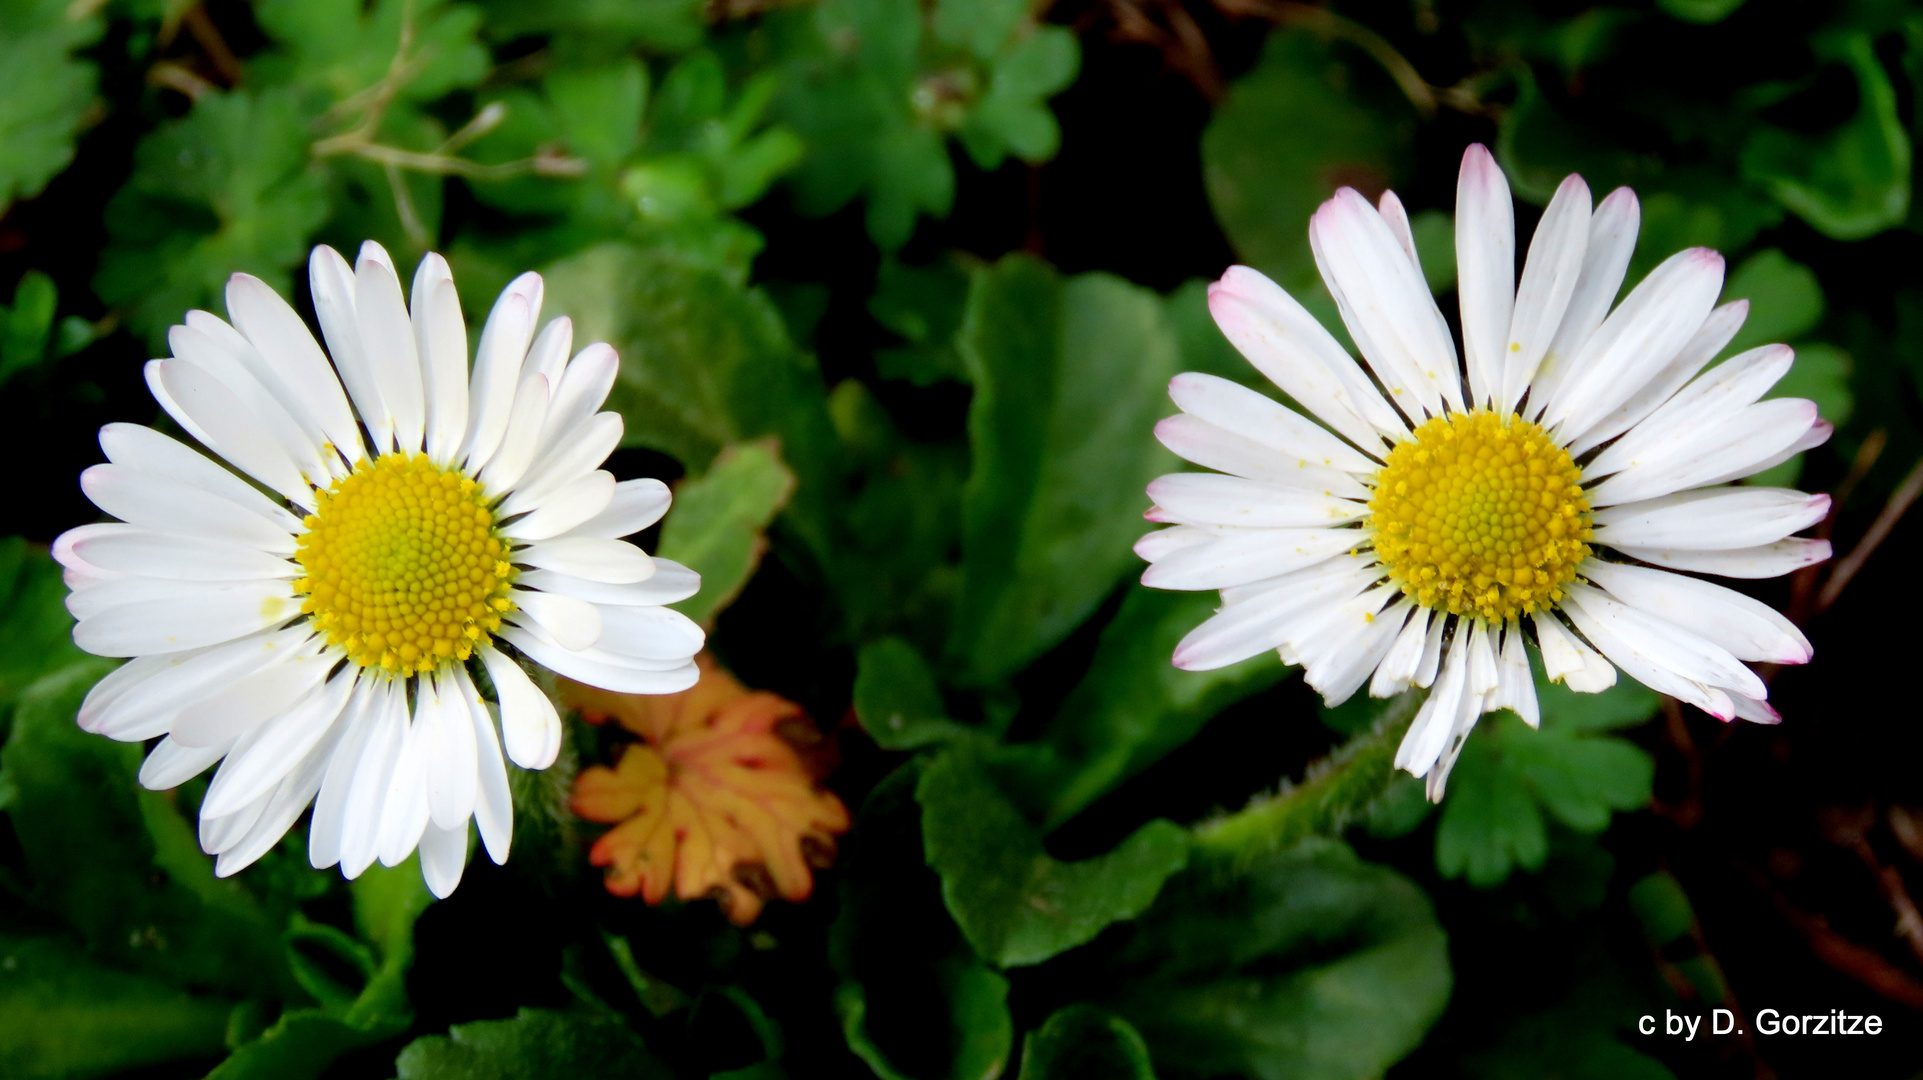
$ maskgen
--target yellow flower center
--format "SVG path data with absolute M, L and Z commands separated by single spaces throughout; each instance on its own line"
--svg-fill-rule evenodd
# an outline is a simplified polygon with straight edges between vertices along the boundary
M 1588 555 L 1592 531 L 1590 507 L 1580 486 L 1581 472 L 1566 451 L 1552 441 L 1540 425 L 1485 410 L 1435 417 L 1416 428 L 1413 439 L 1394 448 L 1377 474 L 1375 494 L 1369 503 L 1375 548 L 1391 579 L 1420 605 L 1500 622 L 1553 605 L 1573 578 L 1578 564 Z
M 506 593 L 516 573 L 479 483 L 459 472 L 434 465 L 425 455 L 394 453 L 365 461 L 322 493 L 295 556 L 305 573 L 294 585 L 305 597 L 302 608 L 331 644 L 341 646 L 355 663 L 404 675 L 467 659 L 478 641 L 499 629 L 502 615 L 514 608 Z

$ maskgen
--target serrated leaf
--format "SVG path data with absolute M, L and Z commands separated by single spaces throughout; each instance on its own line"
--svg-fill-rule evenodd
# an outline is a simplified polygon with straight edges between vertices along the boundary
M 1162 819 L 1148 822 L 1106 855 L 1067 863 L 1055 860 L 1042 849 L 1041 836 L 1000 789 L 973 750 L 961 746 L 945 751 L 926 768 L 917 788 L 928 864 L 940 874 L 945 905 L 979 956 L 1002 967 L 1032 965 L 1089 940 L 1112 922 L 1135 917 L 1152 903 L 1165 880 L 1188 863 L 1188 839 L 1182 829 Z
M 829 961 L 842 980 L 834 1000 L 849 1048 L 883 1080 L 990 1080 L 1002 1074 L 1012 1047 L 1014 1028 L 1006 1003 L 1008 982 L 976 958 L 943 907 L 938 876 L 925 865 L 915 792 L 924 763 L 916 758 L 886 777 L 870 795 L 843 850 L 840 872 L 840 913 L 830 931 Z
M 7 643 L 0 651 L 0 716 L 15 702 L 22 691 L 41 676 L 87 659 L 70 639 L 74 620 L 63 605 L 67 591 L 59 567 L 44 551 L 29 547 L 22 537 L 0 538 L 0 639 Z
M 887 257 L 878 270 L 875 292 L 870 296 L 866 308 L 877 321 L 906 341 L 906 346 L 876 350 L 875 357 L 877 372 L 883 379 L 903 379 L 917 386 L 928 386 L 945 379 L 964 383 L 971 378 L 954 344 L 962 322 L 970 280 L 964 269 L 953 260 L 940 260 L 925 267 L 912 266 Z
M 195 851 L 190 829 L 161 794 L 141 790 L 135 780 L 142 749 L 81 731 L 73 719 L 84 694 L 111 666 L 92 660 L 71 666 L 37 681 L 20 696 L 9 739 L 0 757 L 17 792 L 8 811 L 33 883 L 32 900 L 76 928 L 93 954 L 104 960 L 181 984 L 285 999 L 298 992 L 286 966 L 277 930 L 237 879 L 214 880 L 211 860 Z
M 1324 39 L 1304 29 L 1279 29 L 1271 34 L 1255 69 L 1235 82 L 1202 136 L 1204 178 L 1215 214 L 1240 257 L 1291 290 L 1310 285 L 1316 277 L 1307 239 L 1308 219 L 1317 206 L 1344 184 L 1375 192 L 1395 180 L 1411 135 L 1413 111 L 1390 97 L 1358 93 L 1352 84 L 1360 66 L 1346 63 L 1351 54 L 1337 51 Z
M 1816 46 L 1848 67 L 1855 78 L 1859 103 L 1855 116 L 1828 132 L 1812 137 L 1766 124 L 1751 132 L 1741 154 L 1741 169 L 1744 177 L 1765 187 L 1781 204 L 1827 236 L 1840 240 L 1860 240 L 1902 223 L 1909 213 L 1913 148 L 1898 111 L 1896 93 L 1876 54 L 1873 39 L 1866 33 L 1848 33 Z
M 1156 295 L 1104 274 L 1064 278 L 1031 257 L 1014 255 L 978 273 L 958 343 L 977 379 L 968 422 L 974 460 L 963 503 L 963 580 L 949 642 L 948 654 L 962 682 L 989 683 L 1005 679 L 1061 640 L 1096 608 L 1121 577 L 1140 565 L 1130 546 L 1143 529 L 1144 485 L 1176 462 L 1149 434 L 1166 410 L 1165 383 L 1179 370 L 1180 356 Z
M 1019 1080 L 1156 1080 L 1147 1044 L 1127 1020 L 1084 1002 L 1059 1009 L 1025 1040 Z
M 324 92 L 334 102 L 346 100 L 390 79 L 388 99 L 429 102 L 454 90 L 475 86 L 487 72 L 489 57 L 476 38 L 481 13 L 472 6 L 435 0 L 374 0 L 366 5 L 357 0 L 263 0 L 253 9 L 256 22 L 278 46 L 250 63 L 255 75 L 268 84 L 287 84 Z M 396 79 L 395 59 L 406 33 L 407 60 Z
M 702 476 L 677 484 L 673 506 L 663 525 L 658 555 L 692 568 L 701 575 L 700 592 L 675 606 L 685 615 L 704 626 L 711 626 L 716 615 L 738 595 L 756 569 L 767 546 L 765 531 L 793 493 L 796 478 L 781 460 L 773 441 L 738 444 L 724 448 Z
M 454 1025 L 448 1035 L 419 1038 L 402 1050 L 395 1063 L 400 1080 L 574 1080 L 584 1077 L 622 1077 L 637 1080 L 669 1080 L 674 1074 L 646 1049 L 640 1038 L 621 1021 L 600 1015 L 522 1008 L 513 1018 Z
M 292 268 L 306 256 L 308 240 L 329 214 L 324 179 L 311 165 L 306 127 L 311 117 L 291 90 L 271 90 L 204 94 L 186 117 L 160 126 L 140 141 L 131 179 L 108 203 L 105 218 L 110 239 L 93 282 L 100 298 L 125 310 L 127 323 L 156 350 L 164 349 L 167 329 L 192 308 L 223 310 L 219 297 L 233 272 L 253 273 L 284 295 L 290 290 Z
M 618 54 L 636 45 L 652 51 L 674 53 L 689 49 L 701 41 L 704 28 L 702 0 L 548 0 L 534 5 L 516 0 L 483 0 L 480 6 L 487 12 L 486 30 L 500 42 L 537 34 L 553 34 L 563 39 L 569 47 L 586 52 Z
M 193 994 L 160 980 L 99 965 L 58 939 L 0 933 L 0 1073 L 15 1080 L 73 1080 L 184 1060 L 214 1058 L 222 1054 L 232 1000 Z
M 1764 344 L 1796 342 L 1820 323 L 1826 305 L 1824 293 L 1814 272 L 1807 266 L 1788 257 L 1779 249 L 1769 248 L 1750 256 L 1732 271 L 1723 292 L 1723 303 L 1746 298 L 1751 304 L 1743 326 L 1724 350 L 1724 356 L 1734 355 Z
M 95 64 L 74 54 L 99 38 L 106 23 L 96 9 L 77 8 L 65 0 L 19 0 L 0 6 L 0 71 L 7 72 L 8 91 L 0 97 L 0 213 L 16 199 L 37 197 L 49 180 L 72 162 L 76 140 L 94 102 L 98 72 Z
M 1363 862 L 1337 840 L 1312 839 L 1292 849 L 1263 856 L 1240 875 L 1224 878 L 1198 867 L 1172 880 L 1154 908 L 1128 929 L 1104 975 L 1115 987 L 1095 1000 L 1130 1020 L 1148 1043 L 1159 1075 L 1169 1078 L 1229 1075 L 1334 1080 L 1379 1075 L 1419 1043 L 1448 1000 L 1452 982 L 1445 935 L 1422 891 L 1393 870 Z

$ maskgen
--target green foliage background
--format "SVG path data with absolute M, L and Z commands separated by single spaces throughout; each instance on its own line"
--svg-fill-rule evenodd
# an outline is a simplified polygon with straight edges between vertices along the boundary
M 1820 1075 L 1832 1058 L 1739 1040 L 1688 1046 L 1636 1034 L 1637 1016 L 1793 996 L 1895 1016 L 1851 1076 L 1904 1076 L 1923 1051 L 1913 1003 L 1814 953 L 1768 905 L 1830 906 L 1888 986 L 1923 985 L 1918 959 L 1889 935 L 1875 886 L 1846 877 L 1797 896 L 1775 853 L 1815 848 L 1813 811 L 1744 820 L 1776 773 L 1751 729 L 1720 733 L 1632 684 L 1589 698 L 1542 686 L 1543 728 L 1493 715 L 1468 743 L 1439 812 L 1388 765 L 1413 701 L 1321 708 L 1274 656 L 1207 673 L 1176 672 L 1167 656 L 1216 601 L 1135 586 L 1144 484 L 1179 464 L 1150 437 L 1170 375 L 1193 369 L 1259 382 L 1212 328 L 1202 287 L 1233 260 L 1268 272 L 1341 334 L 1305 241 L 1308 214 L 1340 184 L 1404 192 L 1430 284 L 1451 312 L 1454 163 L 1471 140 L 1493 147 L 1530 221 L 1566 173 L 1639 192 L 1644 224 L 1630 279 L 1685 245 L 1721 248 L 1751 319 L 1729 351 L 1784 340 L 1800 360 L 1775 393 L 1816 399 L 1839 438 L 1760 479 L 1825 490 L 1862 461 L 1837 537 L 1854 536 L 1917 454 L 1923 299 L 1912 154 L 1923 96 L 1923 9 L 1890 0 L 1330 3 L 1204 0 L 0 0 L 0 411 L 22 442 L 0 569 L 0 1076 L 257 1078 L 878 1077 L 884 1080 L 1436 1076 Z M 514 776 L 519 831 L 508 868 L 474 865 L 456 897 L 431 907 L 412 863 L 347 882 L 307 867 L 300 826 L 256 867 L 217 881 L 192 832 L 204 779 L 158 794 L 133 783 L 142 751 L 79 732 L 76 703 L 110 665 L 74 650 L 47 539 L 93 514 L 73 490 L 99 422 L 155 419 L 137 370 L 189 307 L 219 311 L 227 275 L 249 271 L 302 302 L 308 248 L 368 239 L 412 260 L 445 252 L 473 321 L 517 272 L 542 270 L 552 313 L 621 350 L 622 474 L 678 477 L 676 509 L 648 545 L 704 572 L 703 592 L 682 605 L 746 682 L 800 700 L 834 734 L 855 826 L 812 899 L 737 930 L 705 902 L 651 909 L 602 895 L 565 797 L 575 767 L 608 757 L 607 734 L 577 723 L 554 771 Z M 1902 762 L 1923 748 L 1874 715 L 1850 728 L 1856 758 L 1823 763 L 1816 802 L 1923 803 Z M 1845 654 L 1834 675 L 1784 680 L 1790 725 L 1812 724 L 1889 650 L 1818 628 Z M 1713 811 L 1694 740 L 1744 741 Z M 1917 586 L 1871 567 L 1858 589 L 1898 608 Z M 1704 929 L 1698 886 L 1731 921 Z

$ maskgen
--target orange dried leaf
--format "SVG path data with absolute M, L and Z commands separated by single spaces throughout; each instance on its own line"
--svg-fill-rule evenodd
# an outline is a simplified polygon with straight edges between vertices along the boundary
M 703 653 L 697 686 L 677 695 L 624 695 L 564 682 L 564 699 L 592 723 L 613 720 L 645 741 L 627 746 L 614 767 L 592 766 L 579 773 L 573 795 L 573 811 L 587 820 L 615 824 L 590 850 L 591 862 L 606 869 L 605 887 L 615 896 L 641 895 L 649 904 L 660 903 L 671 891 L 683 901 L 713 896 L 737 925 L 752 923 L 768 899 L 805 900 L 813 890 L 812 870 L 832 860 L 834 838 L 849 828 L 849 814 L 835 794 L 818 788 L 817 755 L 809 752 L 821 739 L 801 707 L 769 692 L 752 692 Z

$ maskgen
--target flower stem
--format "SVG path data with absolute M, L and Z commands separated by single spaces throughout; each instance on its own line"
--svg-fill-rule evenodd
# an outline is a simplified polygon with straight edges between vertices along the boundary
M 1237 875 L 1264 855 L 1290 847 L 1310 835 L 1338 833 L 1386 791 L 1394 775 L 1394 754 L 1424 695 L 1412 690 L 1388 701 L 1370 730 L 1358 735 L 1310 767 L 1301 783 L 1285 783 L 1277 793 L 1259 796 L 1240 811 L 1201 822 L 1192 829 L 1192 861 L 1230 877 Z

